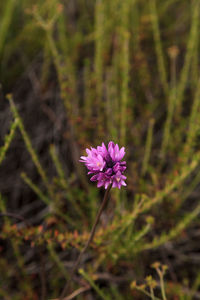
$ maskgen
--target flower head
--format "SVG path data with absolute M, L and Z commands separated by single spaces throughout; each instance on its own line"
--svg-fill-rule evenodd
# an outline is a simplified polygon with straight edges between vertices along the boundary
M 127 178 L 123 174 L 126 168 L 126 161 L 121 161 L 125 154 L 125 149 L 123 146 L 120 150 L 118 144 L 114 144 L 111 140 L 109 143 L 107 149 L 104 143 L 96 148 L 86 149 L 87 156 L 81 156 L 80 162 L 84 162 L 89 171 L 88 174 L 93 174 L 90 180 L 93 181 L 97 181 L 97 187 L 105 186 L 105 190 L 111 183 L 113 188 L 117 187 L 120 189 L 122 185 L 126 187 L 125 179 Z

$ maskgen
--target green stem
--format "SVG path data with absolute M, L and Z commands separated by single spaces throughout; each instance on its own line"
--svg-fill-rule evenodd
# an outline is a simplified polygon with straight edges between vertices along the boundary
M 164 284 L 163 275 L 161 274 L 160 276 L 161 290 L 163 300 L 167 300 L 165 292 Z

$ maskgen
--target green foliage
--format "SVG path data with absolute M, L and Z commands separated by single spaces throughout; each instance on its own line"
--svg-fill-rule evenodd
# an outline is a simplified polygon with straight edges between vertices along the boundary
M 31 137 L 31 128 L 25 123 L 25 114 L 18 109 L 17 102 L 23 102 L 17 93 L 7 95 L 13 120 L 0 148 L 0 168 L 9 163 L 7 156 L 15 140 L 17 130 L 38 177 L 24 170 L 20 178 L 32 195 L 27 204 L 40 202 L 42 206 L 39 221 L 34 219 L 35 209 L 31 211 L 26 221 L 21 215 L 26 209 L 21 199 L 12 206 L 6 194 L 0 195 L 1 237 L 4 243 L 0 260 L 0 296 L 6 299 L 43 299 L 56 298 L 70 277 L 70 271 L 79 253 L 87 241 L 103 194 L 88 180 L 86 172 L 79 162 L 79 157 L 85 148 L 112 140 L 126 146 L 127 174 L 127 187 L 122 191 L 111 191 L 110 203 L 103 215 L 94 239 L 83 259 L 81 267 L 71 287 L 78 299 L 87 299 L 87 293 L 95 299 L 142 299 L 168 299 L 193 299 L 198 292 L 200 281 L 199 271 L 184 265 L 179 269 L 170 258 L 170 248 L 176 253 L 178 244 L 187 240 L 193 250 L 192 233 L 199 224 L 200 205 L 199 201 L 200 161 L 199 138 L 200 123 L 199 30 L 200 0 L 182 1 L 131 0 L 61 1 L 16 1 L 10 0 L 0 4 L 0 33 L 1 81 L 5 91 L 13 90 L 14 84 L 27 70 L 38 53 L 42 56 L 37 74 L 39 84 L 38 95 L 48 92 L 52 98 L 51 90 L 52 80 L 59 91 L 58 101 L 62 102 L 65 116 L 65 123 L 62 135 L 63 141 L 67 141 L 68 148 L 66 157 L 62 157 L 58 145 L 50 140 L 47 153 L 53 172 L 42 159 L 40 151 L 35 147 Z M 144 280 L 154 257 L 167 261 L 171 270 L 165 274 L 166 267 L 158 263 L 153 265 L 157 273 L 156 279 L 153 272 Z M 55 127 L 59 125 L 59 116 L 51 112 Z M 17 27 L 19 18 L 23 22 Z
M 1 17 L 0 36 L 0 57 L 3 51 L 6 38 L 6 34 L 7 35 L 9 31 L 9 27 L 11 22 L 11 20 L 15 6 L 16 2 L 16 0 L 10 0 L 3 3 L 5 4 L 1 3 L 2 14 L 1 12 L 2 19 Z
M 15 119 L 11 125 L 10 128 L 10 133 L 5 137 L 4 144 L 0 149 L 0 164 L 1 164 L 5 157 L 7 150 L 8 150 L 11 143 L 15 135 L 15 133 L 18 123 L 18 119 Z

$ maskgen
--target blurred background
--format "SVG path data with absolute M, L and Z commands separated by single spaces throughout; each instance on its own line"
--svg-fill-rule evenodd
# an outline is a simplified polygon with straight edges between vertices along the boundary
M 101 218 L 95 238 L 83 259 L 74 279 L 70 285 L 69 294 L 77 290 L 77 295 L 67 299 L 91 300 L 96 299 L 126 299 L 200 299 L 200 225 L 199 221 L 200 205 L 199 201 L 200 189 L 200 135 L 199 24 L 200 0 L 109 0 L 44 0 L 8 0 L 0 2 L 0 226 L 0 299 L 12 300 L 47 299 L 58 298 L 70 276 L 70 272 L 77 257 L 86 242 L 104 193 L 104 189 L 98 189 L 95 183 L 89 181 L 86 168 L 79 162 L 79 157 L 85 154 L 85 147 L 95 147 L 111 140 L 126 148 L 127 175 L 127 186 L 120 190 L 112 189 L 109 203 Z

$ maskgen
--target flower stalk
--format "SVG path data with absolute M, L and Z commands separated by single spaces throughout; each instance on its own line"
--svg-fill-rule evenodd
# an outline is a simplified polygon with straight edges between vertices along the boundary
M 75 263 L 71 273 L 70 276 L 70 280 L 66 284 L 61 294 L 60 299 L 62 300 L 66 293 L 68 289 L 70 283 L 79 265 L 84 254 L 87 250 L 90 244 L 93 240 L 97 226 L 99 222 L 101 215 L 108 202 L 109 198 L 109 193 L 112 186 L 112 184 L 110 184 L 106 190 L 103 200 L 100 206 L 94 223 L 88 240 L 86 244 L 80 253 Z

